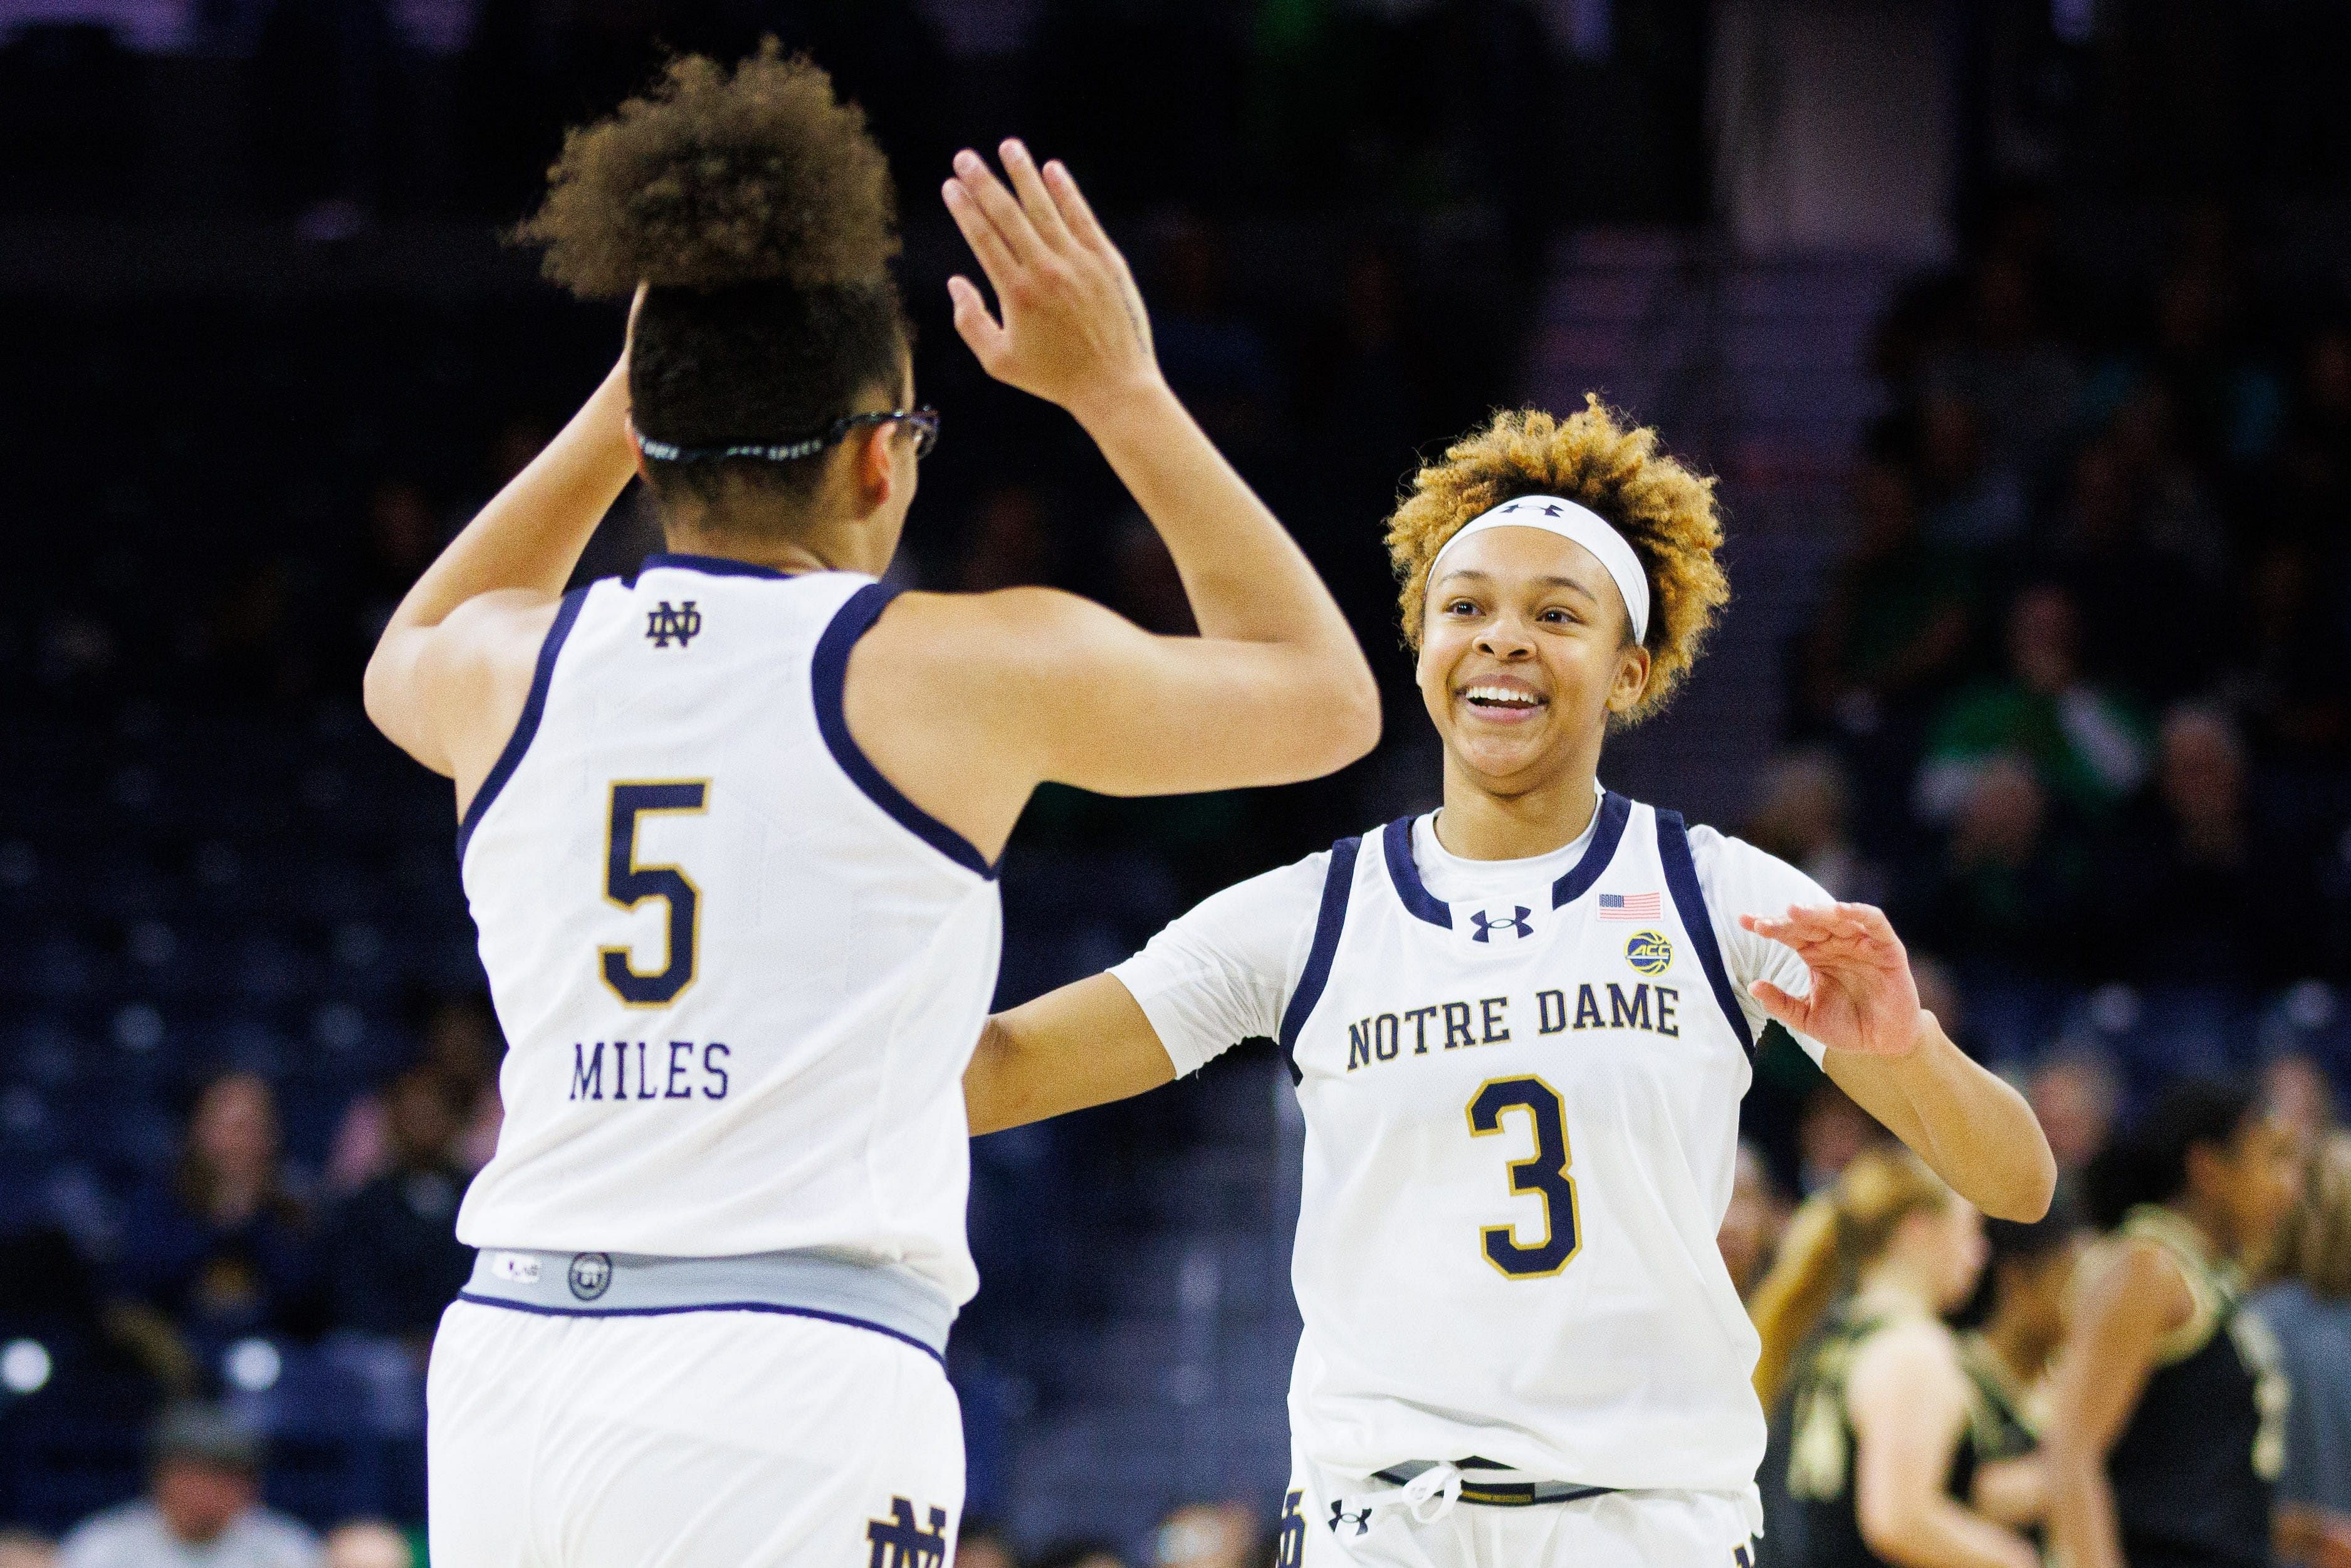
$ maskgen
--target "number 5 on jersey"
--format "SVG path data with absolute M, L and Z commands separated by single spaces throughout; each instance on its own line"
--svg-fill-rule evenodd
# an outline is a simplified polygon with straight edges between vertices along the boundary
M 695 978 L 698 956 L 699 890 L 678 866 L 639 863 L 635 851 L 640 819 L 653 813 L 702 813 L 706 808 L 708 780 L 613 783 L 610 795 L 606 884 L 608 902 L 630 911 L 650 899 L 662 899 L 667 912 L 664 967 L 653 971 L 640 970 L 626 946 L 600 948 L 602 980 L 625 1004 L 641 1009 L 670 1005 Z
M 1541 1239 L 1521 1243 L 1513 1225 L 1485 1227 L 1480 1232 L 1483 1253 L 1495 1269 L 1514 1281 L 1557 1275 L 1580 1249 L 1580 1224 L 1575 1183 L 1569 1174 L 1572 1156 L 1564 1124 L 1563 1103 L 1557 1092 L 1538 1076 L 1492 1079 L 1482 1085 L 1467 1108 L 1471 1136 L 1481 1137 L 1499 1133 L 1505 1112 L 1526 1111 L 1535 1136 L 1535 1155 L 1509 1164 L 1510 1192 L 1541 1197 L 1546 1224 Z

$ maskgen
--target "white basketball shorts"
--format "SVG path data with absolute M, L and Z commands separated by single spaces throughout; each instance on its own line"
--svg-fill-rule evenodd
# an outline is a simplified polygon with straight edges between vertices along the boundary
M 1646 1490 L 1609 1493 L 1565 1502 L 1508 1506 L 1458 1502 L 1426 1523 L 1405 1506 L 1400 1489 L 1384 1483 L 1343 1479 L 1295 1455 L 1279 1540 L 1277 1568 L 1747 1568 L 1754 1561 L 1746 1500 L 1733 1495 L 1690 1490 Z
M 807 1317 L 713 1310 L 644 1316 L 550 1316 L 459 1301 L 444 1313 L 432 1353 L 427 1389 L 430 1556 L 438 1568 L 946 1568 L 963 1503 L 964 1454 L 958 1403 L 938 1361 L 925 1351 L 881 1333 Z

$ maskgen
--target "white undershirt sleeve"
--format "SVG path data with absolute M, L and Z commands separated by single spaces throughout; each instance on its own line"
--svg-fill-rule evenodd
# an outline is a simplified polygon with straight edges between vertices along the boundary
M 1301 976 L 1311 949 L 1330 856 L 1326 851 L 1218 892 L 1169 925 L 1137 955 L 1111 969 L 1140 1004 L 1180 1077 L 1247 1038 L 1277 1036 L 1283 1012 Z
M 1692 855 L 1730 984 L 1758 1040 L 1770 1019 L 1746 988 L 1754 980 L 1769 980 L 1794 997 L 1809 996 L 1812 982 L 1808 967 L 1792 949 L 1747 931 L 1738 924 L 1742 914 L 1780 919 L 1792 905 L 1825 906 L 1837 901 L 1802 871 L 1752 845 L 1701 824 L 1688 828 Z M 1817 1040 L 1792 1030 L 1793 1037 L 1817 1065 L 1826 1048 Z

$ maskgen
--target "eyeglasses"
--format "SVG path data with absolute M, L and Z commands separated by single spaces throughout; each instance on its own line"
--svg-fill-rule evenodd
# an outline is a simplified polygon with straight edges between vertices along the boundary
M 937 444 L 942 417 L 936 409 L 926 405 L 915 409 L 873 412 L 844 416 L 831 422 L 821 434 L 783 444 L 689 447 L 657 440 L 638 432 L 639 444 L 646 458 L 660 462 L 694 462 L 747 458 L 772 462 L 789 462 L 811 456 L 846 439 L 852 431 L 865 427 L 904 423 L 915 435 L 915 455 L 918 460 L 927 455 Z

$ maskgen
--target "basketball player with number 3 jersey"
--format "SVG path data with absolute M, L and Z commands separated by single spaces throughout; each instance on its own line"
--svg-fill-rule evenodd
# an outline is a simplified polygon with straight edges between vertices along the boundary
M 1029 792 L 1047 779 L 1128 794 L 1229 788 L 1312 777 L 1359 757 L 1377 737 L 1376 696 L 1360 650 L 1302 555 L 1192 423 L 1157 373 L 1140 297 L 1067 172 L 1005 144 L 1006 182 L 967 152 L 944 197 L 997 292 L 995 312 L 967 278 L 950 283 L 957 329 L 990 374 L 1073 413 L 1162 534 L 1182 574 L 1201 635 L 1158 638 L 1086 601 L 1047 591 L 899 595 L 883 582 L 939 416 L 914 403 L 906 319 L 885 266 L 896 245 L 883 157 L 820 71 L 768 49 L 733 71 L 687 57 L 612 119 L 571 135 L 529 236 L 547 245 L 549 272 L 584 296 L 637 298 L 622 362 L 556 441 L 444 552 L 395 613 L 367 674 L 369 713 L 410 754 L 456 781 L 461 868 L 508 1049 L 500 1143 L 457 1221 L 479 1263 L 435 1339 L 428 1387 L 431 1558 L 439 1568 L 945 1568 L 964 1494 L 961 1420 L 942 1365 L 949 1324 L 978 1283 L 964 1237 L 968 1136 L 959 1083 L 995 985 L 1001 928 L 995 864 Z M 669 545 L 631 577 L 561 591 L 600 517 L 641 468 Z
M 1441 811 L 1409 816 L 1207 899 L 1126 963 L 995 1019 L 966 1078 L 976 1133 L 1144 1091 L 1254 1035 L 1274 1038 L 1296 1085 L 1307 1128 L 1293 1281 L 1304 1324 L 1290 1395 L 1293 1450 L 1279 1562 L 1413 1568 L 1729 1568 L 1750 1560 L 1766 1424 L 1750 1383 L 1759 1344 L 1714 1241 L 1733 1188 L 1739 1113 L 1759 1032 L 1775 1019 L 1849 1092 L 1988 1213 L 2032 1218 L 2048 1204 L 2054 1162 L 2022 1097 L 1960 1053 L 1920 1004 L 1901 944 L 1876 909 L 1834 902 L 1801 873 L 1757 849 L 1600 786 L 1605 737 L 1653 712 L 1685 674 L 1726 591 L 1711 488 L 1594 402 L 1574 416 L 1504 413 L 1423 469 L 1388 527 L 1420 688 L 1446 749 Z

